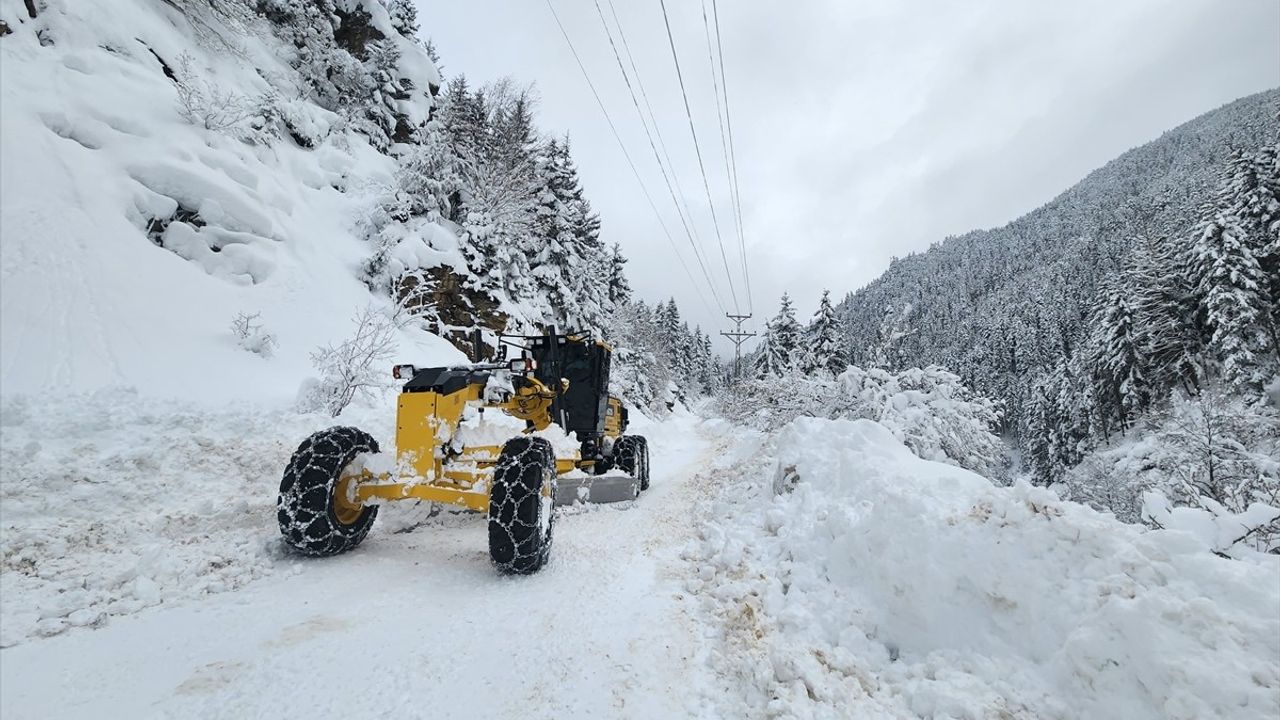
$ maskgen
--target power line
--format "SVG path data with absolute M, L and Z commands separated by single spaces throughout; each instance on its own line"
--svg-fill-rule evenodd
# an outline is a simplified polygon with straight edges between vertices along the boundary
M 712 7 L 721 79 L 720 86 L 724 96 L 724 105 L 725 119 L 728 131 L 729 148 L 732 171 L 732 181 L 737 217 L 742 265 L 746 287 L 749 313 L 753 312 L 753 300 L 745 241 L 745 230 L 742 217 L 742 207 L 737 168 L 728 92 L 718 14 L 718 0 L 712 0 Z
M 672 200 L 699 265 L 709 285 L 715 287 L 704 261 L 699 252 L 699 248 L 690 227 L 692 216 L 686 221 L 685 215 L 681 213 L 680 203 L 670 177 L 675 175 L 673 167 L 670 174 L 659 153 L 652 134 L 646 122 L 634 89 L 598 0 L 594 0 L 595 7 L 625 84 L 643 128 Z
M 730 271 L 716 212 L 710 189 L 709 182 L 698 140 L 682 72 L 680 66 L 667 11 L 664 0 L 660 0 L 668 39 L 680 86 L 686 112 L 708 201 L 713 223 L 732 297 L 736 310 L 738 306 L 736 292 Z
M 645 196 L 672 248 L 703 303 L 710 310 L 692 274 L 679 252 L 674 240 L 648 190 L 616 128 L 579 55 L 550 0 L 545 1 L 592 93 L 605 118 L 610 129 Z M 724 307 L 715 294 L 715 289 L 713 284 L 710 288 L 718 306 L 724 311 Z
M 680 198 L 684 213 L 689 219 L 693 236 L 700 248 L 701 241 L 693 215 L 689 208 L 688 200 L 679 181 L 679 174 L 674 171 L 675 165 L 672 160 L 644 86 L 642 77 L 638 71 L 634 57 L 631 52 L 624 28 L 617 14 L 612 0 L 606 0 L 610 8 L 612 16 L 638 88 L 648 115 L 649 123 L 652 127 L 665 160 L 667 167 L 672 169 L 671 175 L 676 191 Z
M 726 138 L 725 121 L 723 116 L 720 98 L 720 79 L 717 75 L 715 48 L 712 44 L 710 29 L 706 8 L 706 0 L 702 0 L 701 5 L 704 30 L 713 85 L 713 94 L 717 116 L 717 123 L 722 149 L 722 155 L 726 177 L 726 183 L 729 190 L 731 209 L 731 219 L 739 241 L 739 248 L 740 258 L 743 262 L 745 280 L 745 257 L 742 252 L 742 231 L 735 190 L 731 171 L 729 151 Z M 723 65 L 719 74 L 723 75 Z

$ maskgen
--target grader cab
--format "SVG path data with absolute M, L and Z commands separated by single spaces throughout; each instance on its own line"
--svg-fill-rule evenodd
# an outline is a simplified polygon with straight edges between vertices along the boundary
M 636 494 L 649 486 L 648 442 L 641 436 L 625 435 L 629 419 L 620 399 L 608 395 L 611 348 L 585 333 L 558 334 L 553 330 L 542 336 L 501 336 L 502 347 L 515 346 L 522 356 L 509 361 L 421 369 L 397 364 L 392 373 L 405 382 L 398 398 L 395 463 L 381 457 L 376 440 L 354 427 L 336 427 L 313 434 L 298 447 L 285 470 L 278 498 L 278 522 L 286 543 L 300 553 L 315 556 L 333 555 L 355 548 L 367 535 L 382 502 L 411 499 L 455 505 L 487 514 L 489 555 L 502 572 L 526 574 L 538 571 L 550 557 L 558 476 L 577 471 L 599 475 L 616 469 L 630 478 Z M 479 421 L 486 409 L 495 409 L 525 422 L 525 430 L 500 444 L 466 444 L 466 426 Z M 576 438 L 576 449 L 564 451 L 574 443 L 551 443 L 543 432 L 553 425 Z

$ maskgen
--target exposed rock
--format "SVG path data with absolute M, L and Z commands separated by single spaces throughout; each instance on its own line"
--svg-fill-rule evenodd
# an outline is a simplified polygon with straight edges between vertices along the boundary
M 160 247 L 164 247 L 163 237 L 165 231 L 171 223 L 175 221 L 182 222 L 197 228 L 203 227 L 207 224 L 197 211 L 184 207 L 180 205 L 171 217 L 163 218 L 152 218 L 146 228 L 147 237 L 154 244 Z
M 500 308 L 497 300 L 488 294 L 466 286 L 466 278 L 447 267 L 437 267 L 402 275 L 395 283 L 394 292 L 398 301 L 410 314 L 429 320 L 433 332 L 444 337 L 461 350 L 469 354 L 472 350 L 471 330 L 478 327 L 498 333 L 505 331 L 509 318 Z
M 371 15 L 360 6 L 351 12 L 345 12 L 339 9 L 335 9 L 335 14 L 340 20 L 333 32 L 335 42 L 353 56 L 362 61 L 367 60 L 367 47 L 369 43 L 386 38 L 385 35 L 371 24 Z

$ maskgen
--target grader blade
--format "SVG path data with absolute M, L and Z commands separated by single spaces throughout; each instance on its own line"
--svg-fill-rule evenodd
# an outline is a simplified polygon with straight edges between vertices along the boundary
M 555 502 L 556 506 L 565 506 L 577 503 L 603 504 L 635 500 L 638 494 L 638 481 L 630 476 L 620 474 L 616 475 L 576 477 L 559 477 Z

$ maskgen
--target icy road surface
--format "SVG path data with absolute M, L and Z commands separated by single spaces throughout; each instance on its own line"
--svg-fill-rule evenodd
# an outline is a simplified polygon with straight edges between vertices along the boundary
M 696 688 L 706 670 L 691 600 L 682 590 L 680 548 L 692 536 L 691 504 L 697 501 L 689 482 L 713 448 L 712 439 L 692 417 L 649 427 L 654 483 L 636 503 L 560 510 L 551 565 L 532 577 L 499 577 L 488 561 L 484 519 L 470 514 L 444 514 L 401 532 L 376 532 L 352 554 L 320 560 L 281 558 L 276 571 L 239 589 L 151 608 L 130 616 L 110 618 L 102 629 L 77 629 L 4 649 L 0 655 L 0 715 L 6 718 L 207 717 L 653 718 L 698 715 Z

